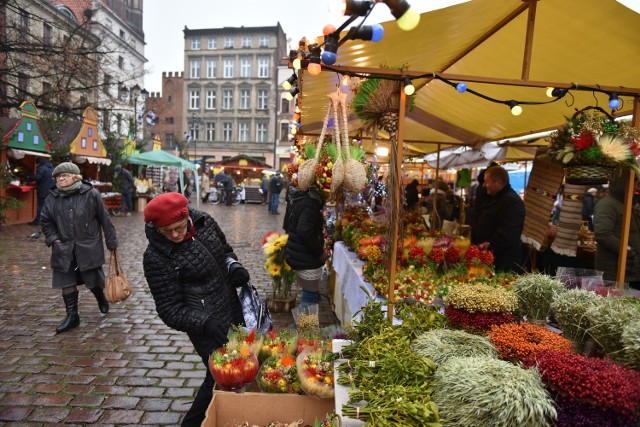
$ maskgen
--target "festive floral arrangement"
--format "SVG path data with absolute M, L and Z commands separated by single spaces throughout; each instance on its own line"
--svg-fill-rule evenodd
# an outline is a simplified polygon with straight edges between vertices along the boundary
M 258 357 L 261 362 L 262 362 L 268 358 L 280 354 L 296 354 L 298 336 L 296 332 L 290 330 L 284 329 L 279 331 L 272 330 L 268 331 L 263 338 Z
M 308 348 L 300 353 L 297 358 L 296 363 L 301 386 L 303 390 L 306 394 L 326 399 L 334 397 L 334 362 L 338 356 L 325 347 L 313 350 Z
M 588 112 L 582 111 L 567 119 L 567 122 L 547 138 L 549 145 L 548 153 L 553 158 L 566 165 L 596 165 L 612 167 L 624 167 L 633 169 L 640 177 L 640 168 L 635 158 L 640 154 L 640 130 L 634 128 L 623 122 L 616 122 L 607 116 L 597 116 Z
M 601 417 L 597 418 L 603 421 L 602 425 L 637 425 L 640 408 L 640 373 L 616 364 L 609 360 L 594 358 L 590 358 L 565 352 L 547 351 L 542 351 L 535 357 L 535 364 L 540 372 L 545 385 L 563 399 L 589 405 L 594 408 L 618 414 L 628 420 L 619 424 L 612 424 Z M 571 420 L 567 420 L 561 425 L 580 425 Z
M 522 323 L 514 323 L 504 324 L 492 327 L 488 335 L 490 339 L 500 354 L 500 358 L 513 362 L 519 362 L 530 363 L 537 353 L 544 350 L 548 350 L 565 351 L 570 352 L 572 348 L 572 343 L 568 340 L 557 333 L 550 330 L 545 327 L 524 322 Z
M 508 362 L 489 357 L 453 357 L 439 366 L 434 375 L 432 400 L 437 406 L 442 419 L 447 421 L 447 425 L 454 425 L 459 427 L 502 426 L 535 427 L 552 425 L 556 418 L 556 411 L 552 401 L 542 382 L 536 369 L 524 369 Z
M 242 346 L 238 349 L 229 350 L 225 348 L 214 351 L 209 360 L 209 368 L 216 382 L 223 390 L 232 391 L 237 390 L 250 383 L 254 380 L 259 369 L 259 362 L 256 355 L 248 349 L 248 346 Z
M 271 231 L 263 237 L 261 245 L 264 253 L 267 258 L 264 267 L 272 278 L 273 289 L 274 297 L 279 298 L 289 298 L 291 291 L 291 286 L 295 279 L 295 273 L 287 263 L 285 258 L 286 256 L 286 247 L 289 235 Z
M 289 393 L 298 394 L 302 392 L 297 372 L 296 361 L 296 357 L 288 353 L 282 353 L 271 357 L 264 361 L 261 366 L 257 376 L 257 381 L 260 388 L 263 392 L 272 393 Z
M 549 313 L 551 304 L 556 296 L 567 291 L 562 282 L 545 274 L 533 273 L 521 275 L 512 285 L 512 289 L 518 299 L 520 310 L 526 315 L 528 320 L 546 320 Z

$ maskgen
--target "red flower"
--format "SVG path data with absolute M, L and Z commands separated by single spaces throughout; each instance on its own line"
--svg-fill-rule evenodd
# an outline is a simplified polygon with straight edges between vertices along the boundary
M 477 246 L 470 246 L 467 250 L 465 254 L 465 259 L 467 262 L 471 262 L 480 255 L 480 251 Z
M 494 260 L 494 255 L 489 251 L 481 251 L 479 255 L 479 258 L 482 263 L 489 266 L 493 264 Z
M 471 332 L 485 331 L 496 325 L 501 325 L 505 323 L 510 323 L 515 320 L 515 316 L 510 313 L 485 313 L 481 312 L 471 313 L 465 310 L 457 309 L 450 306 L 445 307 L 445 315 L 454 327 L 464 329 Z
M 433 248 L 429 256 L 429 258 L 433 261 L 437 263 L 444 261 L 445 257 L 445 253 L 443 249 L 439 248 Z
M 457 249 L 453 247 L 449 247 L 446 251 L 445 255 L 445 259 L 448 265 L 449 264 L 454 264 L 460 261 L 460 251 Z
M 583 130 L 578 138 L 571 138 L 571 140 L 575 146 L 578 150 L 582 150 L 590 147 L 594 143 L 594 139 L 593 135 L 589 132 Z

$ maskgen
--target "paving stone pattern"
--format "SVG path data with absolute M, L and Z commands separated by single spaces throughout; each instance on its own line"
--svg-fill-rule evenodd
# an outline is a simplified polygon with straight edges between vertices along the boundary
M 113 217 L 120 244 L 119 250 L 121 262 L 135 292 L 126 302 L 111 305 L 108 315 L 101 315 L 93 295 L 81 286 L 79 308 L 81 323 L 79 327 L 62 334 L 55 334 L 55 328 L 66 315 L 60 291 L 51 289 L 50 252 L 41 236 L 38 240 L 27 238 L 38 228 L 26 225 L 13 225 L 0 227 L 0 426 L 19 426 L 91 425 L 100 426 L 161 425 L 178 425 L 191 404 L 204 375 L 202 364 L 186 335 L 168 328 L 158 317 L 143 274 L 142 255 L 147 243 L 144 233 L 143 213 L 136 213 L 130 217 Z M 243 265 L 249 270 L 254 284 L 265 297 L 270 288 L 270 279 L 263 267 L 264 259 L 260 245 L 262 237 L 269 231 L 281 231 L 282 215 L 269 214 L 266 206 L 252 204 L 233 206 L 207 205 L 199 207 L 216 218 Z M 321 326 L 338 323 L 326 297 L 321 300 L 320 313 Z M 280 329 L 293 326 L 291 313 L 274 314 L 274 327 Z M 327 293 L 328 283 L 323 283 L 323 293 Z

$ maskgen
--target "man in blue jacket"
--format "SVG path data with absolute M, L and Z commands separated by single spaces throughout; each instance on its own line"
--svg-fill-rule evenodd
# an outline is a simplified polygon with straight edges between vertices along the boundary
M 52 164 L 46 157 L 38 157 L 36 161 L 36 173 L 35 178 L 37 185 L 36 189 L 37 199 L 37 214 L 35 219 L 27 224 L 31 225 L 40 225 L 41 212 L 43 208 L 50 189 L 56 186 L 56 184 L 52 174 L 54 169 Z

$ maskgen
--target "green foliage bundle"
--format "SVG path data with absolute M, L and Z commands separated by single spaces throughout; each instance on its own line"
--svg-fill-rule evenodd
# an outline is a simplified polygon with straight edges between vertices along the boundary
M 487 426 L 498 427 L 537 427 L 553 425 L 557 415 L 553 402 L 544 387 L 536 369 L 523 369 L 506 361 L 483 357 L 454 357 L 439 366 L 434 375 L 433 392 L 432 399 L 439 409 L 444 426 L 469 427 Z
M 624 327 L 621 335 L 621 339 L 624 350 L 625 363 L 634 369 L 640 372 L 640 318 L 633 320 Z
M 566 291 L 565 286 L 558 280 L 547 275 L 535 273 L 531 273 L 520 276 L 512 285 L 512 289 L 518 298 L 520 310 L 526 315 L 528 319 L 545 320 L 549 314 L 551 309 L 551 304 L 556 296 Z
M 565 337 L 571 340 L 580 341 L 585 338 L 586 332 L 589 327 L 588 319 L 585 315 L 586 311 L 595 306 L 602 297 L 592 292 L 578 289 L 574 289 L 561 293 L 556 296 L 551 305 L 551 309 L 558 324 L 562 330 Z
M 605 354 L 613 359 L 622 363 L 626 363 L 626 357 L 622 341 L 622 334 L 624 329 L 629 323 L 637 321 L 640 317 L 640 306 L 628 302 L 622 299 L 614 298 L 602 298 L 598 303 L 586 311 L 585 315 L 589 323 L 588 335 L 600 346 Z
M 479 357 L 498 358 L 498 352 L 492 343 L 486 337 L 470 334 L 464 331 L 445 329 L 436 329 L 418 335 L 411 345 L 412 350 L 420 356 L 431 359 L 438 366 L 453 357 Z

